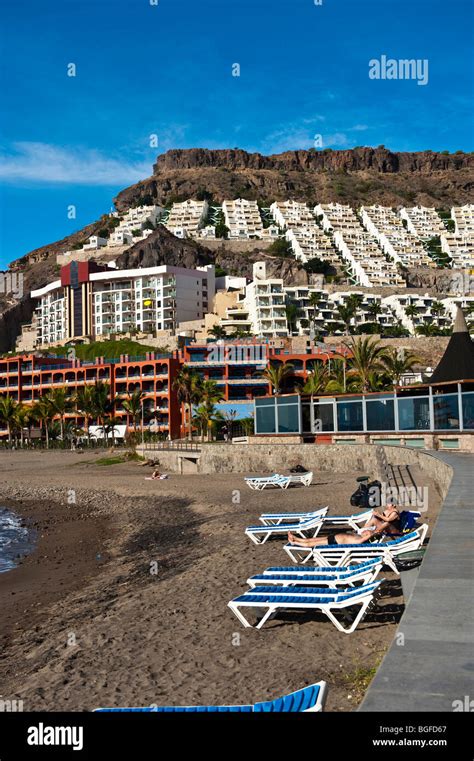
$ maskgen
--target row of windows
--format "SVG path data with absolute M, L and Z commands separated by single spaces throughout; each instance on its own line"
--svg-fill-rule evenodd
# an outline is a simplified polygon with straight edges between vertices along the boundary
M 431 408 L 429 396 L 397 398 L 392 397 L 351 400 L 340 399 L 336 400 L 302 401 L 296 396 L 264 398 L 255 401 L 256 423 L 256 434 L 285 433 L 352 432 L 426 431 L 474 430 L 474 392 L 463 392 L 460 396 L 456 393 L 433 395 Z

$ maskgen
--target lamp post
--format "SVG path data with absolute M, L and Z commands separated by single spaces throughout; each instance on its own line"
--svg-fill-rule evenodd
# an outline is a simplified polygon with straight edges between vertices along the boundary
M 142 438 L 142 451 L 144 451 L 144 401 L 142 398 L 141 407 L 141 420 Z

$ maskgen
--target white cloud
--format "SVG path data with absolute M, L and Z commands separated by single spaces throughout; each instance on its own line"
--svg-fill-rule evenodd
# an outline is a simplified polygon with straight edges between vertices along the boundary
M 105 156 L 100 151 L 83 148 L 63 148 L 45 143 L 33 142 L 18 142 L 13 144 L 13 150 L 0 156 L 0 178 L 9 181 L 24 181 L 94 185 L 112 185 L 131 184 L 150 176 L 152 160 L 132 162 Z

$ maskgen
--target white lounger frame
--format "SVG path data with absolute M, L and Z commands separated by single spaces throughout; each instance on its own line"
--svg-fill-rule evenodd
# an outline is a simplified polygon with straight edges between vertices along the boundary
M 309 532 L 312 537 L 316 536 L 323 524 L 324 516 L 324 512 L 328 508 L 324 508 L 313 516 L 309 519 L 293 524 L 283 524 L 264 526 L 266 525 L 247 527 L 244 533 L 256 544 L 262 544 L 266 542 L 269 537 L 281 534 L 286 534 L 289 530 L 303 538 L 307 535 L 305 532 Z
M 296 596 L 301 597 L 301 601 L 295 602 L 282 601 L 281 603 L 264 601 L 263 602 L 242 600 L 242 595 L 239 601 L 233 600 L 227 604 L 246 629 L 253 626 L 242 613 L 241 608 L 247 607 L 251 608 L 264 609 L 266 612 L 255 627 L 260 630 L 269 617 L 283 610 L 300 610 L 304 611 L 315 610 L 324 613 L 339 631 L 348 634 L 353 632 L 365 614 L 369 605 L 373 601 L 375 592 L 383 580 L 379 580 L 365 587 L 355 588 L 354 593 L 350 598 L 339 601 L 313 603 L 305 602 L 305 598 L 311 597 L 310 593 L 300 593 Z M 354 606 L 360 604 L 360 609 L 349 628 L 345 628 L 335 616 L 333 611 L 343 610 Z M 319 597 L 339 595 L 343 596 L 348 591 L 331 589 L 317 595 Z M 259 593 L 251 589 L 247 594 L 259 597 Z M 276 591 L 271 596 L 288 595 L 288 591 L 280 593 Z M 262 601 L 269 593 L 261 593 Z M 294 589 L 293 594 L 297 594 Z
M 399 573 L 395 563 L 395 558 L 403 553 L 415 550 L 422 546 L 428 530 L 428 525 L 424 524 L 406 535 L 405 540 L 393 545 L 381 543 L 365 543 L 358 546 L 332 545 L 327 545 L 311 548 L 302 547 L 288 543 L 283 548 L 294 563 L 306 563 L 312 558 L 317 565 L 324 565 L 347 566 L 354 562 L 363 562 L 382 554 L 385 564 L 392 568 L 393 572 Z
M 278 525 L 287 522 L 297 522 L 314 516 L 319 510 L 314 511 L 297 513 L 265 513 L 260 516 L 259 520 L 265 525 Z M 350 527 L 356 530 L 364 523 L 369 520 L 373 511 L 371 509 L 357 515 L 341 516 L 325 516 L 324 524 L 345 527 Z M 329 507 L 326 506 L 326 513 Z

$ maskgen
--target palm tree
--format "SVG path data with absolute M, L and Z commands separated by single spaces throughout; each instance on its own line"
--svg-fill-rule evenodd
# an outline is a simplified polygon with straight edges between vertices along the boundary
M 32 409 L 32 414 L 34 418 L 40 422 L 45 433 L 46 443 L 46 448 L 49 449 L 49 423 L 51 422 L 53 415 L 48 397 L 45 395 L 35 403 Z
M 98 379 L 92 387 L 92 415 L 94 419 L 96 419 L 104 432 L 104 446 L 107 446 L 107 439 L 105 435 L 105 417 L 113 415 L 114 405 L 110 397 L 110 386 L 108 383 Z
M 215 407 L 215 405 L 223 399 L 223 395 L 216 382 L 212 380 L 205 380 L 200 382 L 199 387 L 197 390 L 197 396 L 201 404 L 199 409 L 207 410 L 207 417 L 205 416 L 208 428 L 207 429 L 208 438 L 210 437 L 212 420 L 217 414 Z
M 12 431 L 15 424 L 17 408 L 18 404 L 14 398 L 9 395 L 0 397 L 0 419 L 7 427 L 9 445 L 11 445 L 12 437 Z
M 64 442 L 64 422 L 65 416 L 72 408 L 72 402 L 68 393 L 67 389 L 63 387 L 64 388 L 51 389 L 47 395 L 53 417 L 57 416 L 59 417 L 61 436 L 62 441 Z
M 285 307 L 286 314 L 286 318 L 288 323 L 290 334 L 293 334 L 294 330 L 296 327 L 296 323 L 299 313 L 299 309 L 297 305 L 293 302 L 289 302 Z
M 286 380 L 293 375 L 293 365 L 288 363 L 283 363 L 285 364 L 270 365 L 261 372 L 260 377 L 265 378 L 272 387 L 272 390 L 275 395 L 279 395 Z
M 411 351 L 399 350 L 392 348 L 387 350 L 385 355 L 382 360 L 388 373 L 392 379 L 394 385 L 399 385 L 401 376 L 410 371 L 417 362 L 419 362 L 419 358 Z
M 329 377 L 328 371 L 326 365 L 319 363 L 315 363 L 311 372 L 308 376 L 302 389 L 302 393 L 309 394 L 313 397 L 319 395 L 325 390 Z
M 94 411 L 94 397 L 93 388 L 90 386 L 85 386 L 78 390 L 75 399 L 76 410 L 83 415 L 85 419 L 86 433 L 90 444 L 90 439 L 89 422 L 92 417 L 93 419 Z
M 26 428 L 30 429 L 31 425 L 32 413 L 32 408 L 24 404 L 19 403 L 16 408 L 14 421 L 16 426 L 20 432 L 20 442 L 21 448 L 23 448 L 24 442 L 24 429 Z
M 344 305 L 340 305 L 337 310 L 340 321 L 344 324 L 345 328 L 345 334 L 349 335 L 350 331 L 351 321 L 355 314 L 355 307 L 352 305 L 347 303 Z
M 434 300 L 431 306 L 431 313 L 436 316 L 440 316 L 445 314 L 445 308 L 442 302 Z
M 123 407 L 132 419 L 134 431 L 135 436 L 137 432 L 137 424 L 141 413 L 144 394 L 141 389 L 135 389 L 132 393 L 128 392 L 128 398 L 121 403 Z
M 320 298 L 319 294 L 315 292 L 312 292 L 309 294 L 308 305 L 313 309 L 312 316 L 310 319 L 313 325 L 313 329 L 315 338 L 317 334 L 316 327 L 316 322 L 317 316 L 320 306 Z
M 193 419 L 195 423 L 201 430 L 201 441 L 204 441 L 205 433 L 206 431 L 208 440 L 210 439 L 213 421 L 221 418 L 222 414 L 218 411 L 216 409 L 214 404 L 200 404 L 195 411 Z
M 445 335 L 445 331 L 437 325 L 433 323 L 427 323 L 417 326 L 416 331 L 419 335 L 422 335 L 428 337 Z
M 209 331 L 209 335 L 213 336 L 216 339 L 224 339 L 227 335 L 226 331 L 221 325 L 217 324 L 212 327 Z
M 418 308 L 413 304 L 411 304 L 405 307 L 405 313 L 408 318 L 413 322 L 414 318 L 418 316 Z
M 347 374 L 349 378 L 357 378 L 361 387 L 361 391 L 365 392 L 369 391 L 373 383 L 374 378 L 373 374 L 382 373 L 386 370 L 383 360 L 386 353 L 386 348 L 377 340 L 366 337 L 365 338 L 353 339 L 350 344 L 345 344 L 352 354 L 352 356 L 349 360 L 350 369 Z
M 377 318 L 383 311 L 382 305 L 380 304 L 381 303 L 376 301 L 368 305 L 367 311 L 373 319 L 376 323 L 377 322 Z
M 199 374 L 194 370 L 186 366 L 184 366 L 176 377 L 173 383 L 173 388 L 176 390 L 178 399 L 188 410 L 188 438 L 192 440 L 192 405 L 198 401 L 200 388 L 202 382 Z

